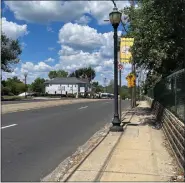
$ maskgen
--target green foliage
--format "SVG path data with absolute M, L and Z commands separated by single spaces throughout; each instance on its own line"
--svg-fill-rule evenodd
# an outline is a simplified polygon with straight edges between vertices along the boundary
M 12 77 L 14 78 L 9 78 L 5 81 L 2 82 L 4 87 L 6 87 L 5 92 L 9 91 L 7 89 L 8 87 L 10 91 L 6 94 L 9 95 L 11 93 L 15 95 L 17 95 L 21 93 L 25 92 L 25 84 L 18 79 L 17 77 Z
M 107 93 L 114 93 L 114 80 L 111 80 L 108 85 L 108 87 L 107 85 L 105 89 Z
M 128 15 L 130 20 L 130 24 L 128 32 L 127 37 L 134 37 L 134 44 L 131 50 L 132 51 L 133 59 L 138 67 L 142 66 L 149 71 L 147 77 L 147 82 L 146 82 L 149 87 L 154 86 L 157 81 L 175 71 L 185 67 L 184 63 L 184 57 L 185 49 L 184 45 L 185 37 L 185 26 L 184 22 L 185 8 L 185 1 L 169 0 L 162 1 L 158 0 L 144 0 L 139 2 L 138 8 L 130 7 L 124 9 L 124 13 Z
M 122 99 L 124 99 L 129 98 L 130 100 L 131 96 L 131 92 L 130 89 L 126 86 L 122 86 L 121 89 L 121 94 L 120 94 Z
M 41 78 L 36 78 L 32 84 L 31 83 L 31 88 L 33 92 L 44 93 L 45 89 L 45 84 L 44 86 L 45 79 Z
M 85 79 L 86 78 L 90 81 L 94 79 L 96 75 L 95 70 L 93 68 L 89 67 L 87 68 L 81 68 L 75 71 L 68 76 L 70 77 L 74 77 L 81 78 Z
M 2 97 L 4 95 L 9 95 L 11 91 L 12 90 L 8 87 L 2 87 L 1 89 L 1 93 Z
M 99 85 L 99 82 L 93 82 L 92 84 L 93 90 L 95 93 L 101 92 L 105 91 L 104 90 L 103 86 Z
M 19 62 L 19 58 L 18 58 L 22 51 L 18 40 L 13 40 L 9 38 L 7 38 L 5 34 L 2 34 L 1 37 L 1 67 L 2 71 L 8 72 L 12 72 L 11 65 L 16 64 Z
M 67 72 L 63 70 L 59 70 L 57 71 L 50 71 L 48 75 L 49 78 L 52 79 L 58 77 L 67 77 L 68 76 L 68 72 Z

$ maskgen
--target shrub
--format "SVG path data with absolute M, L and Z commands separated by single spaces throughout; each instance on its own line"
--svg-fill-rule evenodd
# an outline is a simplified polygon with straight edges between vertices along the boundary
M 1 94 L 2 95 L 9 95 L 11 90 L 9 87 L 2 87 Z

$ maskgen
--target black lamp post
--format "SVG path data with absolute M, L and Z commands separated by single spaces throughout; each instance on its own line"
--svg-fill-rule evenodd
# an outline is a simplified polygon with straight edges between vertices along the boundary
M 109 18 L 112 25 L 114 29 L 114 117 L 112 122 L 113 126 L 110 129 L 110 131 L 115 132 L 119 132 L 123 131 L 123 128 L 120 126 L 121 122 L 119 118 L 118 109 L 118 54 L 117 56 L 118 48 L 118 40 L 117 29 L 121 20 L 121 17 L 122 13 L 118 11 L 119 10 L 115 7 L 114 7 L 112 12 L 109 14 Z

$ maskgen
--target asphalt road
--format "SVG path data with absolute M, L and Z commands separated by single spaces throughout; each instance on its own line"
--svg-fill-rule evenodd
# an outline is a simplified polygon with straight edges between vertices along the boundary
M 38 181 L 50 173 L 66 158 L 74 153 L 78 147 L 82 145 L 96 132 L 108 122 L 111 122 L 113 115 L 113 100 L 102 100 L 102 101 L 74 104 L 33 110 L 11 113 L 2 115 L 2 124 L 1 128 L 2 138 L 2 151 L 1 166 L 2 168 L 1 173 L 2 181 L 14 182 L 29 181 Z M 123 101 L 122 108 L 129 108 L 129 101 Z

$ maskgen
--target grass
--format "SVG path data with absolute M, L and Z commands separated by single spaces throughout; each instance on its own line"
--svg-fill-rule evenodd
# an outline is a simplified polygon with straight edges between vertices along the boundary
M 21 100 L 25 99 L 24 95 L 23 97 L 21 96 L 0 96 L 2 97 L 4 101 L 8 101 Z M 27 99 L 31 98 L 29 96 L 28 95 Z

